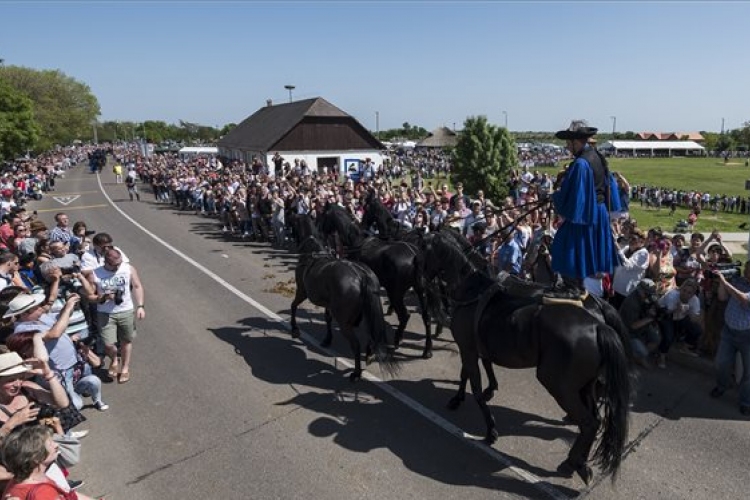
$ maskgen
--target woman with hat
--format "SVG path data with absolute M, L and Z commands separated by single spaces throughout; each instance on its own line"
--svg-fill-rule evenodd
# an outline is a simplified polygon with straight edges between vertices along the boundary
M 551 249 L 552 267 L 563 279 L 564 288 L 572 294 L 581 293 L 583 279 L 601 273 L 612 273 L 619 259 L 609 220 L 608 205 L 611 189 L 611 178 L 606 161 L 600 153 L 589 144 L 589 140 L 598 130 L 581 121 L 574 121 L 568 129 L 557 132 L 556 137 L 567 141 L 567 149 L 574 155 L 574 160 L 563 174 L 558 190 L 552 194 L 554 210 L 562 217 L 562 223 L 557 230 Z
M 38 403 L 46 404 L 58 409 L 67 407 L 69 403 L 68 397 L 60 381 L 44 359 L 34 358 L 23 360 L 19 354 L 14 352 L 0 354 L 0 437 L 8 436 L 15 428 L 36 421 L 39 415 Z M 49 390 L 28 379 L 35 375 L 41 377 L 49 386 Z

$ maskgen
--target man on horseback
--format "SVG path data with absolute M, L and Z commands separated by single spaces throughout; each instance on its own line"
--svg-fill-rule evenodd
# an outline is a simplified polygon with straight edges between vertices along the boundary
M 597 129 L 589 126 L 583 121 L 573 121 L 568 129 L 556 132 L 556 138 L 567 140 L 567 149 L 574 155 L 574 160 L 558 179 L 558 189 L 552 195 L 554 210 L 562 219 L 551 247 L 552 269 L 562 277 L 561 290 L 578 297 L 583 289 L 583 279 L 602 273 L 612 273 L 619 259 L 609 220 L 609 212 L 611 176 L 605 158 L 589 144 L 590 138 L 597 133 Z

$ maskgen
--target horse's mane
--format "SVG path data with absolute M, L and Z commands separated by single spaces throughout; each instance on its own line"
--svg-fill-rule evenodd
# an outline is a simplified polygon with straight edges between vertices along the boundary
M 359 228 L 352 219 L 350 214 L 344 208 L 334 204 L 329 204 L 323 214 L 323 219 L 321 222 L 321 229 L 325 234 L 338 233 L 344 246 L 351 247 L 358 245 L 363 236 Z
M 469 241 L 454 229 L 447 227 L 442 227 L 439 232 L 442 236 L 451 241 L 460 248 L 461 251 L 464 255 L 471 263 L 475 269 L 485 272 L 488 270 L 488 262 L 476 249 Z
M 445 234 L 441 231 L 432 237 L 432 245 L 436 255 L 444 269 L 452 275 L 459 276 L 465 276 L 476 270 L 474 264 L 469 260 L 455 240 Z
M 365 220 L 373 220 L 378 227 L 381 237 L 388 238 L 398 236 L 401 227 L 382 203 L 382 201 L 371 193 L 366 200 L 365 209 Z

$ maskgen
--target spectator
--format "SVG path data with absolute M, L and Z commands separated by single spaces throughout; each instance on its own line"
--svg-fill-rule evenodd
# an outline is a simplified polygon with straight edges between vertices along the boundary
M 65 488 L 48 476 L 48 470 L 53 466 L 59 455 L 59 448 L 47 426 L 36 425 L 21 429 L 7 437 L 2 445 L 2 461 L 8 471 L 12 474 L 13 478 L 7 486 L 3 494 L 3 499 L 14 500 L 93 500 L 92 498 Z
M 689 278 L 677 289 L 672 289 L 659 299 L 659 305 L 666 313 L 660 322 L 662 338 L 659 348 L 660 353 L 658 363 L 660 368 L 666 368 L 666 355 L 674 342 L 682 337 L 694 352 L 697 348 L 697 342 L 702 333 L 701 322 L 701 311 L 699 299 L 696 294 L 698 290 L 698 285 L 696 280 Z
M 650 367 L 648 359 L 651 354 L 655 353 L 660 343 L 661 338 L 657 321 L 657 307 L 656 284 L 648 278 L 640 280 L 633 289 L 623 301 L 619 309 L 620 315 L 630 334 L 634 357 L 634 361 L 646 368 Z
M 8 251 L 0 251 L 0 290 L 12 285 L 18 286 L 22 286 L 22 282 L 18 274 L 19 263 L 19 259 L 17 255 Z
M 113 248 L 104 253 L 104 265 L 94 270 L 89 278 L 96 287 L 96 293 L 89 296 L 89 300 L 96 300 L 98 304 L 98 315 L 97 322 L 101 336 L 104 341 L 106 354 L 110 357 L 109 376 L 118 378 L 118 382 L 122 384 L 130 381 L 130 365 L 132 354 L 132 343 L 136 335 L 135 319 L 141 320 L 145 318 L 144 290 L 135 267 L 123 261 L 121 252 Z M 120 342 L 120 361 L 117 355 L 117 342 Z
M 520 276 L 522 271 L 522 253 L 515 235 L 515 231 L 511 229 L 503 231 L 503 240 L 497 250 L 497 268 L 499 272 L 505 272 L 516 276 Z
M 716 398 L 721 397 L 731 385 L 731 376 L 737 354 L 741 357 L 743 366 L 741 379 L 738 384 L 740 412 L 746 416 L 750 416 L 750 261 L 745 262 L 743 275 L 735 277 L 729 280 L 721 273 L 716 273 L 720 284 L 718 291 L 719 300 L 728 301 L 724 316 L 725 324 L 722 331 L 716 358 L 716 364 L 717 376 L 716 385 L 711 392 L 711 397 Z
M 645 247 L 645 235 L 642 230 L 637 228 L 629 232 L 631 233 L 628 241 L 628 245 L 625 249 L 620 251 L 621 264 L 616 267 L 613 279 L 613 283 L 614 295 L 611 302 L 617 309 L 621 306 L 626 297 L 628 297 L 645 276 L 649 262 L 649 254 Z
M 69 225 L 69 217 L 64 213 L 59 213 L 55 215 L 55 220 L 57 224 L 49 233 L 49 238 L 51 242 L 59 241 L 69 245 L 72 240 L 77 240 L 77 237 L 72 234 L 72 231 Z

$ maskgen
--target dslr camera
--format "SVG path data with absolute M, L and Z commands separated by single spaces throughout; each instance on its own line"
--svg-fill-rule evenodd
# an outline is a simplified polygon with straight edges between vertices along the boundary
M 118 288 L 114 290 L 114 297 L 113 299 L 116 305 L 121 305 L 123 302 L 123 294 L 124 294 L 123 290 L 122 290 Z

